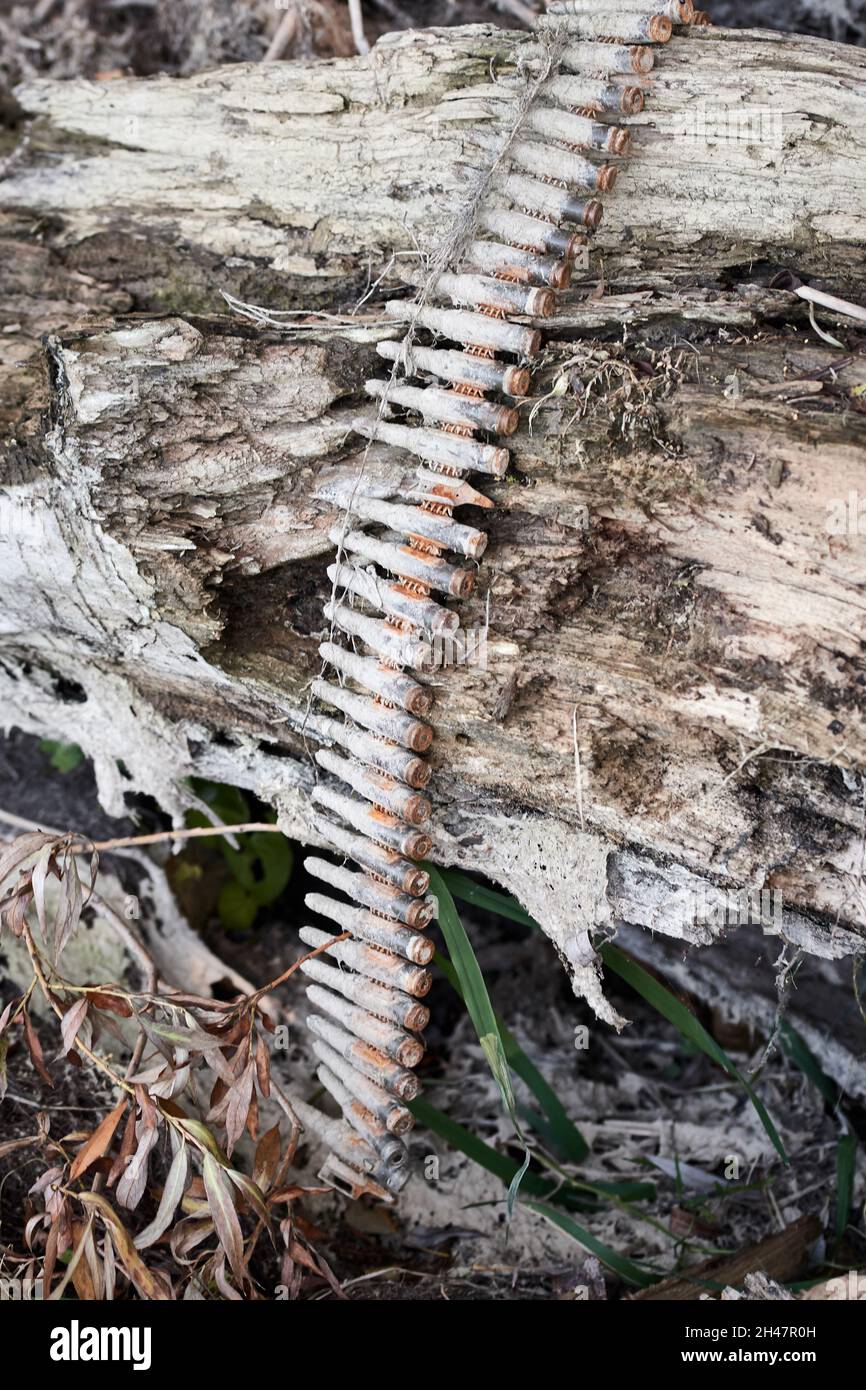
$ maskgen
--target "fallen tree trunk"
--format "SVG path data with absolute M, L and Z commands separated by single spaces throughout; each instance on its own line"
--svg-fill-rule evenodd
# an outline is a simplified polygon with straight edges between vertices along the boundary
M 637 137 L 645 149 L 619 182 L 587 269 L 556 319 L 507 482 L 498 484 L 481 596 L 466 609 L 466 626 L 488 627 L 488 667 L 447 671 L 437 692 L 437 860 L 478 870 L 509 887 L 542 922 L 601 1013 L 587 932 L 623 921 L 702 945 L 749 921 L 801 949 L 830 959 L 863 949 L 865 586 L 858 526 L 830 527 L 862 484 L 862 337 L 836 321 L 845 352 L 818 338 L 800 301 L 768 284 L 782 266 L 850 296 L 862 266 L 866 197 L 855 170 L 862 151 L 864 54 L 838 45 L 755 32 L 702 31 L 670 43 Z M 279 808 L 286 830 L 306 840 L 316 718 L 306 692 L 317 667 L 334 486 L 358 473 L 361 445 L 350 429 L 365 378 L 377 374 L 378 288 L 349 323 L 344 314 L 382 275 L 431 252 L 472 178 L 491 163 L 513 110 L 517 36 L 483 28 L 401 35 L 362 60 L 223 69 L 187 80 L 29 83 L 18 94 L 23 113 L 0 196 L 15 324 L 3 340 L 2 406 L 7 427 L 5 590 L 0 677 L 5 723 L 78 742 L 94 760 L 103 804 L 120 814 L 128 791 L 145 790 L 174 815 L 188 805 L 191 772 L 249 787 Z M 342 317 L 309 319 L 291 334 L 218 314 L 220 288 L 273 309 L 317 308 Z M 712 108 L 769 113 L 765 144 L 705 143 Z M 400 484 L 401 456 L 375 445 L 366 472 L 387 493 Z M 728 894 L 762 887 L 777 895 L 763 906 Z

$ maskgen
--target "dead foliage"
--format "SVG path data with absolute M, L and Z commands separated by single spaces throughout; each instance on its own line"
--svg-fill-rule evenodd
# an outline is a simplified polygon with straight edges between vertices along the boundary
M 24 1250 L 0 1250 L 4 1272 L 42 1278 L 45 1298 L 59 1299 L 70 1285 L 80 1299 L 209 1297 L 258 1300 L 265 1295 L 250 1265 L 262 1240 L 269 1243 L 288 1297 L 298 1296 L 305 1277 L 341 1293 L 331 1270 L 313 1244 L 297 1200 L 322 1189 L 298 1187 L 288 1179 L 302 1131 L 290 1103 L 271 1074 L 269 1036 L 276 1027 L 262 1000 L 297 969 L 300 960 L 263 988 L 224 1002 L 162 987 L 139 942 L 146 978 L 138 991 L 112 981 L 82 985 L 64 979 L 61 957 L 97 894 L 98 855 L 77 837 L 32 831 L 19 836 L 0 852 L 0 885 L 9 884 L 0 902 L 0 928 L 24 944 L 34 972 L 28 986 L 8 1002 L 0 1017 L 0 1101 L 6 1089 L 6 1053 L 20 1041 L 44 1085 L 53 1087 L 52 1067 L 60 1058 L 76 1067 L 91 1067 L 107 1082 L 114 1104 L 92 1129 L 74 1129 L 56 1137 L 48 1110 L 38 1112 L 33 1131 L 0 1144 L 0 1155 L 26 1150 L 42 1156 L 43 1170 L 29 1191 L 34 1209 L 24 1226 Z M 56 1020 L 57 1052 L 49 1056 L 33 1021 L 33 1004 L 40 994 Z M 286 1120 L 261 1131 L 259 1107 L 269 1100 L 277 1103 Z M 245 1167 L 237 1152 L 246 1135 L 253 1158 Z M 132 1053 L 123 1071 L 117 1061 L 132 1037 Z

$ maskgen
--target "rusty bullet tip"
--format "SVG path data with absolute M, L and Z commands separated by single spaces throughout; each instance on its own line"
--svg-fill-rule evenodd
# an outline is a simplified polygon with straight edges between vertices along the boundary
M 558 289 L 564 289 L 568 287 L 571 281 L 573 268 L 570 262 L 566 260 L 560 260 L 554 264 L 550 272 L 549 279 L 553 288 Z
M 412 1031 L 422 1032 L 426 1028 L 430 1018 L 430 1011 L 427 1006 L 414 1003 L 407 1009 L 404 1019 L 404 1025 Z
M 597 199 L 592 199 L 586 205 L 583 219 L 586 226 L 591 229 L 597 228 L 600 224 L 603 218 L 604 212 L 603 206 Z
M 413 796 L 406 799 L 404 816 L 410 825 L 422 825 L 429 821 L 432 813 L 431 803 L 425 798 L 420 796 Z M 430 771 L 429 765 L 421 763 L 419 759 L 419 766 L 425 768 L 427 776 L 425 780 L 429 780 Z
M 412 958 L 414 962 L 420 965 L 425 966 L 431 962 L 435 953 L 435 946 L 432 940 L 425 937 L 421 937 L 413 944 L 412 953 Z
M 425 871 L 421 869 L 412 869 L 406 876 L 403 886 L 404 891 L 413 896 L 420 897 L 427 893 L 429 886 L 429 874 Z
M 624 155 L 627 151 L 630 143 L 631 135 L 628 129 L 621 127 L 614 127 L 611 131 L 607 141 L 607 147 L 610 152 L 617 155 Z
M 473 590 L 475 581 L 473 572 L 469 570 L 458 570 L 449 582 L 449 591 L 452 596 L 460 598 L 467 597 Z
M 553 291 L 548 289 L 533 289 L 528 293 L 526 308 L 528 315 L 545 318 L 551 317 L 554 313 L 556 301 Z
M 649 21 L 647 31 L 651 42 L 666 43 L 671 39 L 673 25 L 669 17 L 663 14 L 652 15 Z
M 407 784 L 415 789 L 422 789 L 429 783 L 431 776 L 431 765 L 418 758 L 409 763 L 403 775 Z M 422 814 L 414 815 L 407 814 L 406 819 L 413 824 L 420 824 L 429 819 L 429 810 L 427 815 Z M 428 805 L 423 798 L 412 799 Z
M 428 714 L 433 704 L 433 695 L 426 687 L 419 687 L 415 691 L 410 691 L 406 699 L 406 711 L 415 716 L 423 716 Z
M 514 434 L 519 424 L 519 416 L 517 411 L 511 408 L 503 407 L 500 411 L 497 418 L 497 433 L 506 436 L 510 436 Z M 488 499 L 483 499 L 485 500 L 477 505 L 490 506 Z
M 526 355 L 530 357 L 535 357 L 540 352 L 542 344 L 542 336 L 541 332 L 537 330 L 533 330 L 529 336 Z M 501 474 L 497 472 L 497 476 L 501 476 L 507 470 L 508 462 L 508 458 L 507 451 L 501 451 L 505 456 L 505 463 L 501 470 Z
M 403 1067 L 416 1067 L 424 1056 L 424 1046 L 419 1040 L 409 1039 L 399 1045 L 396 1059 Z
M 428 750 L 432 743 L 433 737 L 432 727 L 426 724 L 420 723 L 412 728 L 408 736 L 409 743 L 412 750 L 417 753 L 422 753 Z
M 639 87 L 627 87 L 622 89 L 621 100 L 621 108 L 624 114 L 634 115 L 643 111 L 645 103 L 645 99 L 644 92 Z
M 584 237 L 579 233 L 575 233 L 568 236 L 567 242 L 562 253 L 567 259 L 571 260 L 575 259 L 582 250 L 585 244 Z
M 528 369 L 519 367 L 510 367 L 505 370 L 503 381 L 503 389 L 506 394 L 518 397 L 527 395 L 530 384 L 530 373 Z
M 616 182 L 618 171 L 615 166 L 606 164 L 599 167 L 597 175 L 597 186 L 601 191 L 608 192 L 612 190 Z
M 632 46 L 630 53 L 632 69 L 635 73 L 645 74 L 650 72 L 653 68 L 655 60 L 653 50 L 645 45 Z

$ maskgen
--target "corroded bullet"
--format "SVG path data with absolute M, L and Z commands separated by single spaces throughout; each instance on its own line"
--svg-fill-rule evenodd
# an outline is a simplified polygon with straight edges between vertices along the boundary
M 374 935 L 377 927 L 346 925 L 350 920 L 346 913 L 360 913 L 365 923 L 370 914 L 362 908 L 372 908 L 377 915 L 376 921 L 389 926 L 388 917 L 415 929 L 411 934 L 401 933 L 397 939 L 401 944 L 386 947 L 397 951 L 416 963 L 428 964 L 433 954 L 433 944 L 420 934 L 434 920 L 437 908 L 435 898 L 406 894 L 391 884 L 378 882 L 367 873 L 356 873 L 316 856 L 307 856 L 305 866 L 310 873 L 343 892 L 351 899 L 348 904 L 338 902 L 333 910 L 329 905 L 335 901 L 329 898 L 323 903 L 317 902 L 314 910 L 323 912 L 343 928 L 361 936 L 367 931 Z M 375 943 L 385 945 L 384 940 Z
M 429 420 L 457 424 L 468 431 L 479 428 L 506 435 L 514 433 L 519 422 L 518 413 L 512 408 L 479 398 L 473 398 L 460 393 L 431 386 L 420 388 L 402 385 L 379 379 L 372 379 L 365 383 L 365 392 L 378 399 L 385 397 L 389 404 L 404 406 L 417 412 Z
M 419 1032 L 426 1028 L 429 1018 L 429 1009 L 417 1000 L 401 991 L 354 973 L 327 966 L 318 957 L 304 962 L 301 971 L 320 986 L 342 996 L 384 1020 L 388 1020 L 412 1032 Z
M 380 541 L 357 530 L 352 530 L 342 538 L 344 550 L 380 564 L 400 578 L 418 581 L 426 586 L 453 597 L 465 597 L 472 592 L 475 582 L 475 571 L 455 566 L 438 557 L 421 555 L 407 547 Z M 423 670 L 433 664 L 428 649 L 424 652 L 418 651 L 418 664 L 411 669 Z M 356 630 L 354 635 L 365 636 L 360 630 Z M 341 534 L 332 532 L 332 536 Z
M 405 357 L 407 374 L 414 375 L 421 371 L 430 371 L 444 380 L 492 390 L 501 390 L 505 395 L 526 396 L 529 387 L 530 375 L 527 369 L 462 352 L 431 348 L 415 343 L 407 350 L 404 343 L 387 339 L 377 344 L 377 352 L 391 362 Z
M 399 817 L 411 826 L 422 827 L 429 822 L 432 809 L 427 798 L 396 782 L 386 775 L 372 771 L 336 754 L 329 750 L 319 750 L 316 754 L 316 761 L 326 770 L 334 774 L 377 806 Z
M 393 850 L 409 859 L 424 859 L 429 854 L 431 846 L 429 835 L 424 831 L 404 823 L 399 817 L 380 808 L 348 796 L 331 786 L 319 784 L 312 791 L 313 800 L 338 816 L 373 841 Z
M 364 519 L 378 521 L 392 530 L 431 541 L 435 545 L 473 559 L 479 559 L 487 547 L 487 535 L 476 528 L 461 524 L 448 517 L 425 511 L 420 507 L 357 496 L 351 500 L 352 513 Z
M 420 1085 L 413 1071 L 401 1067 L 390 1058 L 371 1045 L 356 1038 L 330 1020 L 314 1014 L 308 1017 L 307 1022 L 310 1029 L 315 1034 L 358 1072 L 404 1102 L 414 1099 L 420 1091 Z
M 328 957 L 348 966 L 358 973 L 378 982 L 418 998 L 422 997 L 428 993 L 433 981 L 428 971 L 404 960 L 357 941 L 341 941 L 327 933 L 306 925 L 300 931 L 301 940 L 313 947 L 328 946 Z
M 394 709 L 366 695 L 355 694 L 346 688 L 321 679 L 313 681 L 312 691 L 319 699 L 346 714 L 355 722 L 390 741 L 401 745 L 418 754 L 428 751 L 434 734 L 430 725 L 407 714 L 401 710 Z
M 348 1031 L 394 1058 L 403 1067 L 416 1067 L 424 1054 L 424 1045 L 418 1037 L 383 1020 L 318 985 L 313 984 L 307 987 L 306 993 L 311 1003 L 321 1012 L 325 1012 L 332 1016 Z
M 401 672 L 397 672 L 373 658 L 365 657 L 335 643 L 329 641 L 321 644 L 318 650 L 323 659 L 338 671 L 354 680 L 388 703 L 395 704 L 412 715 L 423 716 L 429 713 L 433 703 L 433 695 L 430 688 L 419 684 Z
M 313 821 L 314 829 L 321 835 L 337 850 L 409 895 L 417 897 L 425 895 L 429 887 L 429 874 L 417 864 L 413 863 L 397 852 L 367 838 L 353 833 L 325 818 L 316 816 Z
M 389 301 L 384 308 L 390 317 L 431 329 L 454 341 L 513 353 L 519 356 L 531 357 L 536 355 L 541 345 L 541 334 L 536 330 L 528 329 L 504 320 L 465 310 L 444 310 L 425 307 L 419 310 L 405 301 Z
M 435 636 L 451 633 L 459 627 L 459 617 L 454 611 L 443 607 L 425 595 L 408 590 L 399 584 L 392 583 L 367 570 L 354 565 L 344 563 L 328 567 L 327 573 L 342 599 L 346 593 L 358 596 L 389 617 L 407 621 L 410 626 Z M 395 574 L 406 572 L 394 569 L 394 564 L 400 564 L 401 548 L 378 543 L 384 551 L 393 551 L 393 564 L 382 555 L 380 563 Z M 472 582 L 471 571 L 456 570 L 443 561 L 443 566 L 459 575 L 469 575 Z M 355 549 L 362 558 L 377 558 Z M 463 581 L 457 580 L 458 585 L 462 587 Z M 450 586 L 444 592 L 452 593 Z M 364 533 L 349 533 L 359 536 Z

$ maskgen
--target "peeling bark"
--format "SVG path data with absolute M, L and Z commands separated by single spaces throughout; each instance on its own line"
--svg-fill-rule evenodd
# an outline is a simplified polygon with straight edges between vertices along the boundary
M 866 196 L 854 173 L 862 152 L 863 54 L 837 45 L 754 32 L 703 31 L 670 44 L 637 140 L 645 147 L 613 197 L 588 270 L 557 317 L 506 481 L 488 489 L 496 504 L 480 592 L 463 621 L 489 625 L 488 668 L 448 670 L 437 691 L 437 860 L 476 869 L 509 887 L 540 920 L 595 1008 L 617 1023 L 597 985 L 589 932 L 627 922 L 704 946 L 736 928 L 723 894 L 742 888 L 776 890 L 781 906 L 765 929 L 805 951 L 831 960 L 863 948 L 865 625 L 862 534 L 828 531 L 835 508 L 863 486 L 862 337 L 836 322 L 845 353 L 816 338 L 800 301 L 767 285 L 783 264 L 854 298 L 866 222 Z M 1 189 L 19 331 L 5 336 L 0 396 L 7 424 L 5 582 L 0 678 L 5 723 L 77 742 L 94 758 L 102 803 L 119 815 L 127 790 L 144 789 L 176 816 L 188 801 L 183 779 L 193 772 L 251 788 L 278 807 L 288 833 L 311 839 L 306 807 L 316 723 L 306 689 L 317 668 L 335 490 L 357 475 L 361 445 L 350 429 L 365 377 L 381 373 L 375 295 L 351 326 L 321 321 L 287 336 L 215 313 L 220 287 L 273 308 L 347 309 L 398 252 L 430 251 L 474 171 L 491 160 L 513 96 L 489 83 L 491 59 L 506 78 L 519 37 L 483 28 L 395 36 L 364 60 L 220 70 L 189 79 L 25 85 L 18 100 L 36 120 Z M 723 91 L 733 107 L 760 103 L 780 116 L 780 147 L 702 146 L 684 137 L 684 114 Z M 386 497 L 399 489 L 404 465 L 395 450 L 374 446 L 364 477 Z M 583 827 L 575 787 L 575 727 L 582 782 Z

